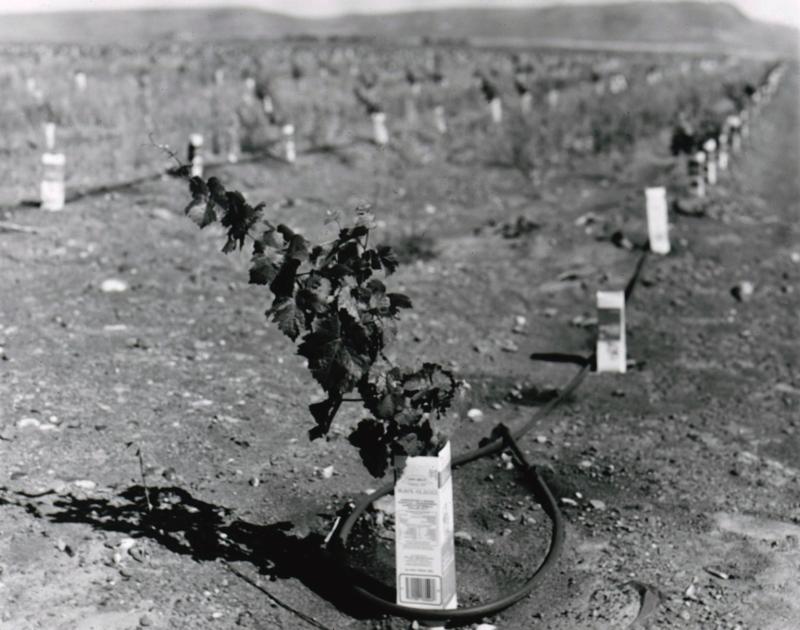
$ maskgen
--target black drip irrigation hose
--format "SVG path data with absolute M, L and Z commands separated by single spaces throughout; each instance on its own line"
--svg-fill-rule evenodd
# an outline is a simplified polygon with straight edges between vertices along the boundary
M 538 567 L 520 587 L 505 596 L 483 604 L 452 610 L 437 610 L 409 607 L 395 603 L 356 583 L 351 584 L 353 593 L 374 608 L 382 612 L 411 620 L 442 623 L 453 622 L 465 623 L 498 614 L 529 595 L 555 564 L 563 548 L 565 534 L 564 521 L 556 500 L 547 484 L 535 467 L 527 461 L 517 441 L 575 392 L 596 364 L 595 352 L 586 357 L 553 353 L 544 353 L 533 356 L 543 360 L 576 363 L 582 366 L 558 395 L 536 411 L 529 420 L 514 430 L 502 424 L 494 429 L 487 443 L 473 450 L 454 457 L 451 465 L 453 469 L 487 456 L 495 454 L 507 448 L 512 451 L 536 498 L 552 522 L 550 545 L 544 558 Z M 332 537 L 329 547 L 340 563 L 346 565 L 346 548 L 349 537 L 355 524 L 375 500 L 391 493 L 395 483 L 390 481 L 359 501 L 353 510 L 337 529 Z M 632 296 L 648 255 L 646 249 L 640 256 L 624 290 L 626 301 Z

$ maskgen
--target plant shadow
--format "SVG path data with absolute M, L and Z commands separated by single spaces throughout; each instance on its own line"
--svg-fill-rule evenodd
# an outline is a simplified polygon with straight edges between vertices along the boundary
M 294 578 L 345 614 L 361 619 L 381 617 L 380 612 L 354 597 L 351 586 L 354 582 L 385 598 L 394 600 L 394 589 L 353 568 L 344 566 L 339 559 L 325 549 L 323 535 L 312 533 L 302 537 L 290 534 L 296 528 L 288 520 L 261 526 L 236 518 L 232 510 L 197 499 L 184 489 L 177 487 L 147 487 L 133 485 L 112 498 L 80 498 L 70 495 L 56 499 L 46 518 L 55 523 L 83 523 L 98 530 L 119 532 L 135 538 L 148 538 L 175 553 L 189 556 L 198 561 L 248 562 L 272 580 Z

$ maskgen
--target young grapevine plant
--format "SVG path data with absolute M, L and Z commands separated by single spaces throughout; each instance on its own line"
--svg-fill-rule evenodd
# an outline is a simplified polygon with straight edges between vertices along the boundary
M 425 363 L 418 369 L 395 367 L 383 352 L 396 333 L 396 323 L 402 309 L 412 308 L 408 296 L 388 291 L 382 279 L 394 273 L 399 263 L 389 246 L 369 247 L 369 234 L 374 225 L 372 215 L 362 210 L 352 226 L 340 228 L 336 239 L 315 245 L 285 225 L 274 225 L 264 217 L 264 204 L 250 206 L 240 192 L 227 190 L 217 178 L 191 177 L 189 184 L 192 198 L 185 212 L 202 228 L 218 221 L 227 229 L 227 239 L 221 251 L 228 253 L 252 243 L 249 283 L 268 287 L 273 301 L 266 314 L 297 346 L 297 353 L 307 360 L 310 372 L 325 392 L 326 398 L 308 406 L 316 424 L 309 432 L 311 440 L 327 435 L 343 402 L 360 402 L 369 414 L 349 435 L 349 442 L 358 448 L 363 462 L 372 475 L 382 477 L 393 457 L 436 453 L 445 440 L 434 424 L 449 409 L 458 385 L 452 373 L 433 363 Z

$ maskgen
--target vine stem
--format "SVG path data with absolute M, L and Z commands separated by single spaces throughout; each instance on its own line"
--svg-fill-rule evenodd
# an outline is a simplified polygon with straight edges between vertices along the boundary
M 142 481 L 146 503 L 148 513 L 152 513 L 153 509 L 149 494 L 149 489 L 147 483 L 141 447 L 137 447 L 136 453 L 138 458 L 139 463 L 140 473 Z

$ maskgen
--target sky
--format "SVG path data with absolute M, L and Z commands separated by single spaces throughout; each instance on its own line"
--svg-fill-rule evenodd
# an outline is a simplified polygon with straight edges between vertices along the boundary
M 0 13 L 100 9 L 111 9 L 213 6 L 249 6 L 296 15 L 315 16 L 327 16 L 352 12 L 383 12 L 401 10 L 445 8 L 455 6 L 536 6 L 564 3 L 564 0 L 0 0 Z M 800 27 L 800 0 L 730 0 L 750 16 L 769 21 L 791 24 Z M 572 0 L 576 3 L 603 3 L 609 0 Z

